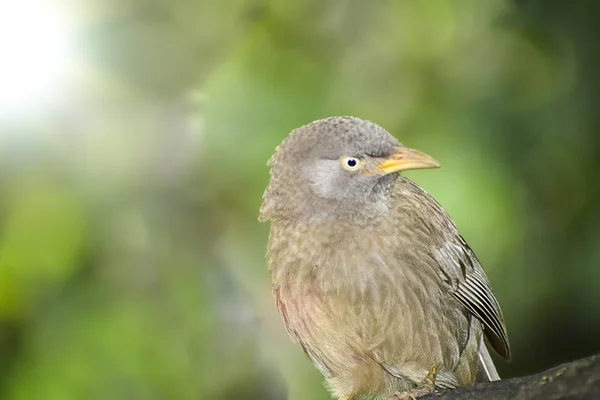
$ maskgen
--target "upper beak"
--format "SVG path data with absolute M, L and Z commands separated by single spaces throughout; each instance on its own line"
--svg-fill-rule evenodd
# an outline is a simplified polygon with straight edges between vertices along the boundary
M 437 168 L 441 166 L 437 161 L 428 155 L 412 149 L 404 147 L 397 147 L 395 153 L 389 158 L 378 165 L 377 169 L 382 171 L 385 175 L 396 172 L 407 170 L 416 169 Z

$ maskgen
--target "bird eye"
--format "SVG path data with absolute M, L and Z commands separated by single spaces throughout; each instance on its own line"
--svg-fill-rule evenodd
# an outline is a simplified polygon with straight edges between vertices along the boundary
M 357 170 L 360 166 L 361 162 L 361 160 L 355 157 L 342 157 L 340 160 L 342 165 L 346 170 L 353 171 Z

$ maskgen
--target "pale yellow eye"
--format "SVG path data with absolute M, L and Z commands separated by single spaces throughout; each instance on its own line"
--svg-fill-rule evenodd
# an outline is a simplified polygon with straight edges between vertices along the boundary
M 340 160 L 341 164 L 346 170 L 351 171 L 355 171 L 359 169 L 361 165 L 361 161 L 359 158 L 353 157 L 349 157 L 345 156 L 347 157 L 341 157 Z

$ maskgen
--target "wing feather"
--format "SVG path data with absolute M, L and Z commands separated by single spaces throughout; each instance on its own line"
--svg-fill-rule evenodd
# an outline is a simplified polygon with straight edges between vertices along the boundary
M 416 220 L 415 227 L 415 232 L 426 232 L 428 237 L 422 241 L 428 243 L 435 242 L 438 246 L 431 256 L 438 262 L 439 272 L 442 278 L 449 286 L 448 288 L 454 296 L 469 312 L 483 323 L 486 337 L 496 352 L 505 358 L 510 359 L 510 347 L 501 309 L 482 268 L 475 254 L 458 231 L 454 223 L 439 203 L 413 182 L 405 178 L 401 178 L 401 184 L 399 192 L 402 196 L 398 204 L 405 208 L 403 212 Z M 410 202 L 416 199 L 416 203 Z
M 492 346 L 496 352 L 506 359 L 510 359 L 510 348 L 507 334 L 501 310 L 494 294 L 488 281 L 478 269 L 482 268 L 477 263 L 477 267 L 474 265 L 466 270 L 465 278 L 459 282 L 457 288 L 453 293 L 456 298 L 476 317 L 484 324 L 484 333 Z M 467 250 L 465 256 L 470 259 L 471 263 L 477 262 Z

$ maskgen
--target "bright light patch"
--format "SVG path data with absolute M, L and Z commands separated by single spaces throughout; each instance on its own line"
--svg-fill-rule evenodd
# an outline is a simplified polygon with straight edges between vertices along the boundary
M 34 106 L 49 100 L 54 96 L 53 89 L 57 88 L 66 76 L 69 60 L 69 30 L 64 17 L 60 14 L 55 0 L 15 0 L 11 1 L 0 1 L 0 114 Z

